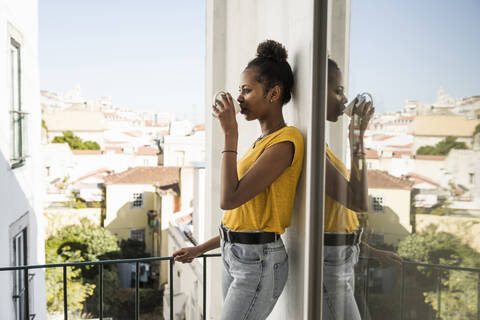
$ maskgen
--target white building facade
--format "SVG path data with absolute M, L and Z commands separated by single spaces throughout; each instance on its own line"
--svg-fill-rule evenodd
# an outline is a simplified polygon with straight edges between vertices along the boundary
M 2 204 L 2 223 L 0 227 L 0 266 L 44 264 L 44 243 L 42 233 L 41 194 L 41 171 L 39 150 L 41 125 L 38 64 L 38 3 L 34 0 L 0 0 L 0 70 L 3 70 L 0 80 L 0 200 Z M 40 269 L 30 270 L 26 282 L 22 272 L 0 272 L 0 281 L 2 285 L 0 292 L 0 319 L 24 319 L 35 314 L 35 319 L 46 319 L 44 271 Z M 29 286 L 28 301 L 24 290 L 27 280 Z M 24 307 L 28 303 L 28 310 Z

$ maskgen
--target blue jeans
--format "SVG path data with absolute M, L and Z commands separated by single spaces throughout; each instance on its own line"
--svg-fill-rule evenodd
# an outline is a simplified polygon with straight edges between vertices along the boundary
M 350 246 L 324 246 L 323 286 L 323 310 L 322 314 L 324 320 L 360 320 L 361 318 L 357 304 L 354 297 L 354 265 L 358 262 L 360 249 L 358 244 Z
M 264 320 L 270 314 L 284 287 L 288 276 L 288 257 L 283 243 L 281 239 L 274 242 L 266 244 L 252 245 L 233 243 L 221 241 L 221 247 L 223 264 L 222 281 L 223 295 L 224 301 L 221 314 L 221 320 Z

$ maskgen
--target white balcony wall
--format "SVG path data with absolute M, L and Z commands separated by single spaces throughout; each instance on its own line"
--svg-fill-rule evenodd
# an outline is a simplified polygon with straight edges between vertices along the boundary
M 39 150 L 41 131 L 40 98 L 38 62 L 38 2 L 34 0 L 0 0 L 0 70 L 2 70 L 0 80 L 0 202 L 2 206 L 1 215 L 2 222 L 0 228 L 0 266 L 10 266 L 14 264 L 13 244 L 13 237 L 26 228 L 26 264 L 44 264 L 44 242 L 42 228 L 42 200 L 40 155 Z M 20 85 L 21 110 L 29 113 L 25 127 L 28 147 L 26 151 L 29 156 L 22 167 L 11 169 L 11 160 L 13 144 L 11 132 L 11 126 L 12 120 L 10 112 L 12 108 L 11 97 L 11 58 L 10 53 L 11 37 L 20 45 Z M 46 311 L 44 273 L 42 269 L 29 271 L 34 275 L 30 282 L 30 314 L 36 314 L 36 319 L 46 319 Z M 13 272 L 0 272 L 0 282 L 2 286 L 0 290 L 0 319 L 15 319 L 13 292 Z
M 313 32 L 313 0 L 294 1 L 278 0 L 263 1 L 247 0 L 218 1 L 210 0 L 207 4 L 206 98 L 205 105 L 211 105 L 211 97 L 219 90 L 226 90 L 237 96 L 240 75 L 249 61 L 255 57 L 257 45 L 264 40 L 271 39 L 281 42 L 288 50 L 289 60 L 295 75 L 295 85 L 292 101 L 284 107 L 284 115 L 288 125 L 295 125 L 307 138 L 308 134 L 312 104 L 312 54 Z M 289 256 L 290 268 L 288 281 L 285 289 L 269 319 L 300 319 L 304 313 L 305 281 L 305 269 L 307 256 L 306 207 L 308 194 L 306 174 L 310 165 L 306 159 L 304 169 L 297 191 L 297 197 L 292 219 L 292 224 L 283 237 Z M 210 110 L 206 110 L 206 160 L 207 165 L 206 190 L 211 190 L 206 195 L 206 237 L 217 235 L 217 228 L 221 221 L 222 213 L 219 207 L 220 170 L 221 152 L 223 145 L 223 135 L 217 120 L 212 118 Z M 218 319 L 221 307 L 221 260 L 209 259 L 207 279 L 209 308 L 207 312 L 207 319 Z M 257 122 L 246 122 L 241 114 L 237 117 L 239 128 L 239 154 L 244 153 L 250 145 L 261 133 Z M 307 152 L 309 149 L 309 140 L 305 139 Z
M 314 60 L 317 53 L 327 46 L 331 57 L 335 59 L 344 72 L 344 77 L 348 80 L 349 21 L 350 1 L 329 1 L 328 16 L 332 21 L 327 43 L 319 43 L 320 29 L 325 30 L 327 21 L 315 21 L 324 11 L 320 9 L 325 2 L 312 0 L 289 1 L 285 0 L 231 0 L 227 1 L 215 0 L 208 0 L 206 16 L 207 21 L 206 80 L 206 106 L 211 105 L 211 99 L 217 90 L 225 90 L 237 95 L 240 75 L 250 59 L 254 58 L 257 45 L 265 39 L 273 39 L 285 45 L 289 54 L 289 61 L 295 74 L 295 83 L 292 100 L 288 105 L 284 106 L 284 115 L 288 125 L 295 125 L 303 133 L 305 140 L 305 156 L 303 172 L 299 182 L 291 224 L 283 237 L 289 256 L 290 270 L 287 284 L 269 319 L 308 319 L 314 301 L 309 298 L 310 286 L 314 288 L 311 268 L 322 268 L 309 262 L 312 251 L 321 252 L 322 243 L 310 243 L 312 232 L 322 233 L 322 226 L 318 224 L 318 229 L 310 228 L 310 219 L 322 212 L 317 209 L 313 209 L 311 199 L 318 196 L 312 193 L 312 178 L 319 164 L 313 162 L 311 153 L 313 142 L 321 137 L 313 136 L 314 128 L 323 124 L 312 124 L 312 117 L 316 108 L 321 108 L 324 113 L 323 104 L 314 103 L 321 95 L 317 90 L 324 92 L 325 88 L 313 88 L 313 84 L 318 78 L 321 83 L 323 75 L 316 74 L 317 66 L 323 62 Z M 222 217 L 222 212 L 219 208 L 219 200 L 221 151 L 223 147 L 223 135 L 217 120 L 212 117 L 210 110 L 206 107 L 206 197 L 205 234 L 206 238 L 217 235 L 217 229 Z M 208 266 L 207 289 L 209 308 L 207 312 L 207 319 L 218 319 L 221 308 L 221 262 L 212 259 Z M 241 115 L 237 118 L 239 125 L 239 154 L 244 153 L 250 145 L 261 133 L 257 122 L 246 122 Z M 336 126 L 327 127 L 327 141 L 336 154 L 341 158 L 345 158 L 346 148 L 344 142 L 346 137 L 345 126 L 346 120 L 341 120 Z

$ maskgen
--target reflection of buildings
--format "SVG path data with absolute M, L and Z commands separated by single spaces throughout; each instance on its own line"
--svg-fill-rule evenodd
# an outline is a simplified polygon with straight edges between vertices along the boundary
M 368 170 L 369 205 L 367 227 L 368 233 L 370 233 L 370 241 L 375 245 L 386 243 L 391 245 L 395 245 L 413 231 L 411 216 L 411 199 L 412 183 L 390 175 L 384 171 L 374 170 Z
M 456 99 L 447 93 L 443 88 L 439 88 L 437 92 L 437 98 L 435 102 L 431 104 L 428 104 L 413 100 L 407 100 L 402 110 L 402 113 L 419 116 L 426 115 L 451 115 L 464 116 L 469 119 L 480 119 L 480 96 L 473 96 Z
M 469 119 L 465 116 L 451 115 L 426 115 L 424 116 L 417 116 L 415 122 L 414 144 L 413 151 L 416 151 L 419 147 L 428 145 L 433 146 L 447 137 L 458 137 L 457 142 L 465 142 L 469 147 L 472 146 L 473 138 L 473 134 L 476 126 L 480 124 L 480 120 L 474 119 Z
M 42 224 L 40 155 L 39 151 L 41 124 L 38 73 L 38 8 L 37 1 L 0 0 L 0 66 L 2 77 L 0 84 L 0 164 L 0 202 L 2 207 L 0 233 L 0 263 L 2 267 L 11 266 L 44 264 L 44 239 L 41 230 Z M 22 271 L 0 272 L 0 319 L 46 319 L 45 276 L 44 269 L 29 270 L 26 281 Z M 29 310 L 27 315 L 24 306 L 29 301 Z M 29 287 L 28 296 L 25 289 L 27 282 Z

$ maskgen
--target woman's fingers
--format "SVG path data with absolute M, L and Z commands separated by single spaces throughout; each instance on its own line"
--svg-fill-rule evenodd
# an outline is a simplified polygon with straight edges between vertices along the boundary
M 218 106 L 214 105 L 212 106 L 213 114 L 218 117 L 218 115 L 220 112 L 220 110 L 216 107 Z

